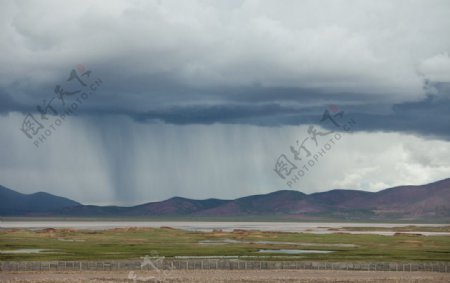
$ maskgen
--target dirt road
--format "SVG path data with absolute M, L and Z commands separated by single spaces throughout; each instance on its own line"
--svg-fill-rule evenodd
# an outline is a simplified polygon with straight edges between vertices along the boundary
M 329 282 L 362 282 L 366 283 L 377 282 L 386 282 L 398 283 L 409 282 L 422 283 L 434 282 L 445 283 L 450 282 L 450 273 L 422 272 L 385 272 L 363 271 L 333 271 L 293 270 L 259 270 L 255 271 L 233 270 L 192 270 L 188 271 L 182 270 L 177 270 L 164 273 L 160 273 L 144 271 L 126 272 L 115 271 L 111 272 L 100 271 L 66 272 L 0 272 L 0 282 L 28 282 L 32 283 L 43 282 L 100 282 L 104 283 L 111 282 L 165 282 L 169 283 L 174 282 L 218 282 L 222 283 L 235 282 L 306 282 L 310 283 Z

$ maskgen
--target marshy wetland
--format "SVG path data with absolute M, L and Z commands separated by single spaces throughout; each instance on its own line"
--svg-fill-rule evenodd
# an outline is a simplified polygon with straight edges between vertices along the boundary
M 167 258 L 184 257 L 257 257 L 268 259 L 282 258 L 289 260 L 346 261 L 391 261 L 395 262 L 428 261 L 450 261 L 450 238 L 446 233 L 450 232 L 450 226 L 441 225 L 431 226 L 395 226 L 384 228 L 367 226 L 365 227 L 348 225 L 347 227 L 327 227 L 328 233 L 264 231 L 258 230 L 232 229 L 225 230 L 219 229 L 204 231 L 180 229 L 164 226 L 158 228 L 146 227 L 126 227 L 96 230 L 92 229 L 57 228 L 32 229 L 22 228 L 0 228 L 0 261 L 68 260 L 115 260 L 134 259 L 154 253 Z M 379 230 L 388 234 L 372 233 Z M 425 233 L 436 233 L 431 236 Z

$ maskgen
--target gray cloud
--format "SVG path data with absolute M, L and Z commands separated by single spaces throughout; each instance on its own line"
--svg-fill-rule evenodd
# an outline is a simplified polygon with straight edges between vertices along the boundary
M 26 94 L 32 96 L 45 85 L 54 84 L 69 67 L 83 62 L 114 82 L 120 96 L 132 96 L 148 89 L 149 83 L 156 89 L 166 91 L 179 84 L 200 87 L 230 87 L 260 84 L 266 87 L 295 87 L 324 89 L 334 93 L 349 92 L 358 93 L 362 96 L 374 95 L 385 100 L 399 101 L 416 99 L 422 95 L 420 73 L 435 77 L 444 70 L 450 41 L 446 36 L 450 22 L 447 16 L 450 8 L 446 1 L 421 1 L 405 2 L 378 1 L 374 3 L 366 1 L 331 1 L 319 4 L 312 1 L 292 1 L 281 4 L 273 1 L 235 1 L 233 5 L 204 1 L 190 1 L 186 4 L 175 1 L 148 1 L 144 2 L 96 1 L 88 5 L 74 1 L 46 1 L 37 3 L 29 1 L 6 1 L 1 13 L 1 60 L 2 66 L 0 83 L 5 89 L 17 92 L 14 82 L 29 82 L 23 86 L 35 91 Z M 58 14 L 48 14 L 48 10 L 58 10 Z M 423 16 L 432 20 L 422 21 Z

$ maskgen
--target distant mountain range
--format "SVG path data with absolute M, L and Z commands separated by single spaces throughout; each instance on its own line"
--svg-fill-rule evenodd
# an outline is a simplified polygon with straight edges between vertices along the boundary
M 31 194 L 23 194 L 7 188 L 0 185 L 0 215 L 27 215 L 43 213 L 47 213 L 51 211 L 57 211 L 64 208 L 71 207 L 82 206 L 81 204 L 75 201 L 43 192 L 39 192 Z
M 41 216 L 82 217 L 161 217 L 211 219 L 252 217 L 261 219 L 275 218 L 289 220 L 382 220 L 411 220 L 436 221 L 450 223 L 450 178 L 429 184 L 416 186 L 403 186 L 386 189 L 378 192 L 370 192 L 354 190 L 332 190 L 325 192 L 307 194 L 291 190 L 283 190 L 261 195 L 253 195 L 231 200 L 212 199 L 196 200 L 179 197 L 175 197 L 159 202 L 152 202 L 130 207 L 84 205 L 69 199 L 41 192 L 28 195 L 19 193 L 4 187 L 0 186 L 0 216 Z

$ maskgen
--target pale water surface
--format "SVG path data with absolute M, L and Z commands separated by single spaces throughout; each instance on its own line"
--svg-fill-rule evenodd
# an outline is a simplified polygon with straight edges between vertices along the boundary
M 288 222 L 209 222 L 203 221 L 199 222 L 191 221 L 0 221 L 0 229 L 4 229 L 19 228 L 32 230 L 50 228 L 69 228 L 78 229 L 101 230 L 117 228 L 142 227 L 148 227 L 152 228 L 167 227 L 192 231 L 211 231 L 215 230 L 231 231 L 235 229 L 250 230 L 315 233 L 320 234 L 334 233 L 337 231 L 330 231 L 329 228 L 357 227 L 399 227 L 412 225 L 419 226 L 448 226 L 445 224 L 420 224 L 372 223 L 314 223 L 310 222 L 306 223 Z M 394 232 L 384 231 L 366 231 L 362 232 L 356 231 L 345 231 L 345 233 L 360 234 L 394 235 Z M 424 235 L 450 235 L 448 232 L 408 232 L 411 233 L 416 233 Z

